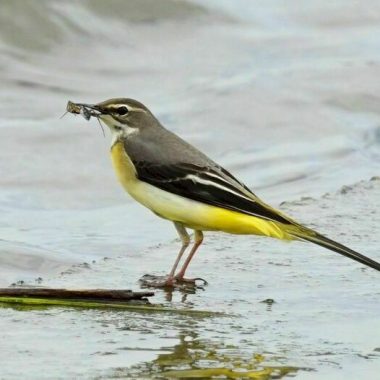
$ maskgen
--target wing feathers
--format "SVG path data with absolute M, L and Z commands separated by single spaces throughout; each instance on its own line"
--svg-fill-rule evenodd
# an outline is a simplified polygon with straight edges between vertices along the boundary
M 150 164 L 147 162 L 134 162 L 137 171 L 137 175 L 139 179 L 166 191 L 197 201 L 211 205 L 274 221 L 286 224 L 292 224 L 292 221 L 281 215 L 274 210 L 264 204 L 245 186 L 237 180 L 225 170 L 221 168 L 201 167 L 191 164 L 181 163 L 168 165 Z

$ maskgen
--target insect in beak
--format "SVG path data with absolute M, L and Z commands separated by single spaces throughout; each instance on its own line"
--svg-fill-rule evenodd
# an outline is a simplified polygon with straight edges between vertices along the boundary
M 66 112 L 62 117 L 68 112 L 74 114 L 79 114 L 83 116 L 85 120 L 89 121 L 91 117 L 95 117 L 98 121 L 100 125 L 103 132 L 103 135 L 105 135 L 103 127 L 101 123 L 100 124 L 99 116 L 103 113 L 105 113 L 98 107 L 100 106 L 81 103 L 76 103 L 69 101 L 68 101 L 66 109 Z
M 98 106 L 94 105 L 79 103 L 75 103 L 70 101 L 69 100 L 66 109 L 66 111 L 73 114 L 79 114 L 83 116 L 86 120 L 90 120 L 91 116 L 98 118 L 101 113 Z

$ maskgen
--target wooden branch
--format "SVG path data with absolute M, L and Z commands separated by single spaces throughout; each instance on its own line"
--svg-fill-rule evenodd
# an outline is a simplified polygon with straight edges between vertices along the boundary
M 101 289 L 85 290 L 58 289 L 50 288 L 30 288 L 26 287 L 16 288 L 9 287 L 11 288 L 0 288 L 0 297 L 29 297 L 47 299 L 65 299 L 109 301 L 107 302 L 115 301 L 122 302 L 134 300 L 138 300 L 147 301 L 147 297 L 155 296 L 153 292 L 134 292 L 130 290 Z
M 134 292 L 130 290 L 100 289 L 89 290 L 85 289 L 76 290 L 66 289 L 42 288 L 34 288 L 22 287 L 16 288 L 10 287 L 8 288 L 0 288 L 0 307 L 7 305 L 10 307 L 23 307 L 27 308 L 42 307 L 65 307 L 88 308 L 98 308 L 140 312 L 162 312 L 180 314 L 202 318 L 207 317 L 220 316 L 225 314 L 217 312 L 184 308 L 172 308 L 163 306 L 160 304 L 152 305 L 147 298 L 153 296 L 154 292 L 144 291 Z

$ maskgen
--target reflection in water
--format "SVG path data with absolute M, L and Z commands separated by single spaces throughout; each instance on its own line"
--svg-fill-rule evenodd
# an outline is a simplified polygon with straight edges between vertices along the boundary
M 265 365 L 266 357 L 258 353 L 252 353 L 250 357 L 245 353 L 243 354 L 235 345 L 218 344 L 203 340 L 194 332 L 179 335 L 180 342 L 173 348 L 171 353 L 163 353 L 158 355 L 157 359 L 126 369 L 118 369 L 110 377 L 144 378 L 197 379 L 224 378 L 239 379 L 247 378 L 248 379 L 279 379 L 288 374 L 297 372 L 298 368 L 289 366 L 271 365 Z
M 187 303 L 185 304 L 190 305 L 192 304 L 188 302 L 188 296 L 191 295 L 195 294 L 200 291 L 206 290 L 202 287 L 186 287 L 188 288 L 178 289 L 174 290 L 169 288 L 163 290 L 164 294 L 164 298 L 166 302 L 172 302 L 173 300 L 173 295 L 176 291 L 181 294 L 180 302 L 183 303 Z

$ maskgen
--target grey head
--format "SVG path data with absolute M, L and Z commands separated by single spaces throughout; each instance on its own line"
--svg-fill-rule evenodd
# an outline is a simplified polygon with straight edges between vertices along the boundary
M 153 127 L 158 124 L 158 121 L 146 106 L 136 100 L 128 98 L 114 98 L 101 102 L 91 107 L 99 113 L 98 117 L 111 129 L 111 132 L 120 132 L 124 131 L 126 134 L 131 133 L 140 129 L 145 128 Z

